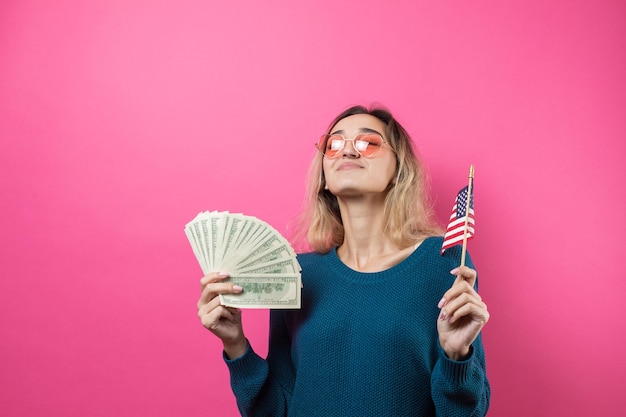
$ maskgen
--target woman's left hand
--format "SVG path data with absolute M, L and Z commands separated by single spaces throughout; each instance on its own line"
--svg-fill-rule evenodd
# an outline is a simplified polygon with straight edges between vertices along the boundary
M 438 306 L 441 310 L 437 324 L 440 345 L 451 360 L 464 360 L 469 356 L 471 345 L 487 322 L 490 316 L 486 305 L 482 300 L 480 296 L 474 289 L 477 274 L 475 270 L 465 266 L 454 269 L 450 273 L 457 276 L 452 286 L 443 296 Z

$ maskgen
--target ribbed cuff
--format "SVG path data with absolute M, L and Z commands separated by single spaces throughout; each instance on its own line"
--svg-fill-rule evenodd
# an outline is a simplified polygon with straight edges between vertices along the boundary
M 460 361 L 455 361 L 448 358 L 443 349 L 439 346 L 441 370 L 445 378 L 459 383 L 463 383 L 467 380 L 474 365 L 474 350 L 473 346 L 470 346 L 470 353 L 467 359 Z
M 265 375 L 267 371 L 266 369 L 267 365 L 265 360 L 255 353 L 249 341 L 247 348 L 243 355 L 234 359 L 229 359 L 225 352 L 223 352 L 223 358 L 229 370 L 231 379 L 231 384 L 234 386 L 245 385 L 256 382 L 260 377 L 259 371 L 263 375 Z

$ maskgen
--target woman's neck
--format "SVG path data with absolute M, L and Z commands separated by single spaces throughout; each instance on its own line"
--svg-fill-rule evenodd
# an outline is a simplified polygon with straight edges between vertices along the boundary
M 384 202 L 376 203 L 371 201 L 355 200 L 345 201 L 339 199 L 339 203 L 344 230 L 344 240 L 337 250 L 338 257 L 348 266 L 353 269 L 364 272 L 378 272 L 389 268 L 400 262 L 413 252 L 415 247 L 401 248 L 394 244 L 384 232 L 386 221 L 384 217 Z

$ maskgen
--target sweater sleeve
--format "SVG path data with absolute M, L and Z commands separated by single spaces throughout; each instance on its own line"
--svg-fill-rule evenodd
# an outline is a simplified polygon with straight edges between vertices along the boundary
M 275 417 L 286 416 L 295 378 L 292 363 L 289 357 L 290 345 L 288 333 L 281 312 L 273 310 L 270 314 L 270 342 L 268 358 L 264 359 L 255 353 L 250 343 L 244 355 L 233 360 L 228 359 L 224 353 L 224 358 L 230 373 L 231 386 L 240 412 L 243 417 Z
M 486 366 L 485 353 L 480 333 L 471 346 L 471 354 L 465 361 L 455 361 L 448 358 L 442 348 L 438 344 L 438 357 L 431 375 L 431 394 L 436 410 L 436 415 L 448 417 L 463 416 L 481 417 L 487 414 L 490 400 L 490 387 L 486 373 Z M 448 268 L 458 266 L 458 261 L 460 257 L 461 247 L 457 245 L 446 250 L 444 257 L 449 263 Z M 475 269 L 475 267 L 468 251 L 465 265 Z M 474 288 L 478 291 L 478 279 Z
M 431 377 L 431 393 L 436 409 L 436 415 L 449 417 L 460 416 L 480 417 L 486 415 L 489 406 L 490 394 L 490 386 L 486 376 L 485 358 L 480 334 L 473 344 L 470 357 L 463 361 L 453 361 L 446 356 L 442 348 L 439 348 L 439 356 Z

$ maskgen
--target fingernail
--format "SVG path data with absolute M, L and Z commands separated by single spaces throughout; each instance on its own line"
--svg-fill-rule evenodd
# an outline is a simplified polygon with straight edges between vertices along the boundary
M 445 321 L 446 316 L 446 312 L 443 310 L 441 310 L 439 317 L 439 319 L 443 321 L 444 319 Z
M 460 268 L 455 268 L 449 272 L 453 275 L 458 275 L 458 274 L 460 270 Z
M 237 292 L 242 292 L 243 290 L 243 288 L 242 287 L 237 285 L 233 285 L 232 289 Z
M 439 302 L 437 306 L 439 307 L 437 308 L 442 308 L 445 303 L 445 298 L 442 298 Z
M 230 275 L 226 272 L 219 272 L 218 276 L 221 277 L 226 277 Z

